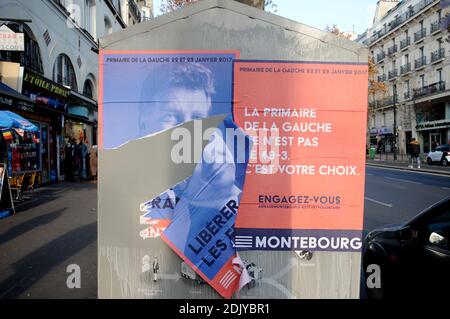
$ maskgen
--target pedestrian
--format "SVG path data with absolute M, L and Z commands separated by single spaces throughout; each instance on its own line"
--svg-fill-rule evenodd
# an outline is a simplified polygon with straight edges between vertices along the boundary
M 420 145 L 418 141 L 414 138 L 413 138 L 409 144 L 407 146 L 407 153 L 408 153 L 410 157 L 410 161 L 408 167 L 410 168 L 414 168 L 414 164 L 417 163 L 417 168 L 421 169 L 420 168 Z
M 84 141 L 80 139 L 77 146 L 76 147 L 76 152 L 75 150 L 76 155 L 76 159 L 78 171 L 78 175 L 80 179 L 85 179 L 86 177 L 86 155 L 88 151 L 87 146 L 82 142 Z
M 438 146 L 437 142 L 434 140 L 432 142 L 432 147 L 431 148 L 432 152 L 434 152 Z
M 90 166 L 91 174 L 95 180 L 97 176 L 97 145 L 92 145 L 90 149 L 89 155 L 90 162 Z
M 155 283 L 158 279 L 159 265 L 158 259 L 155 255 L 152 265 L 153 275 L 153 280 Z
M 74 159 L 74 146 L 72 140 L 69 138 L 65 147 L 64 167 L 65 173 L 65 179 L 68 181 L 73 182 Z

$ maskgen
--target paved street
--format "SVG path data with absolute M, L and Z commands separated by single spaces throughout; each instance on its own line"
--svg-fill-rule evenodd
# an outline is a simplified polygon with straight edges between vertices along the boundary
M 19 205 L 17 215 L 0 220 L 0 298 L 96 298 L 97 294 L 97 237 L 96 184 L 88 182 L 72 184 L 61 184 L 48 187 L 33 195 L 31 200 Z M 427 174 L 368 166 L 366 170 L 365 230 L 369 231 L 375 228 L 388 224 L 405 222 L 433 203 L 450 195 L 450 177 Z M 70 264 L 78 264 L 81 268 L 81 289 L 68 289 L 66 285 L 66 267 Z
M 19 206 L 17 215 L 0 220 L 0 298 L 97 298 L 97 280 L 97 214 L 96 207 L 97 203 L 96 184 L 89 182 L 72 184 L 60 184 L 44 188 L 39 194 L 33 194 L 32 199 Z M 78 264 L 81 268 L 81 289 L 68 289 L 66 285 L 67 274 L 66 267 L 70 264 Z
M 364 227 L 366 231 L 388 224 L 402 223 L 407 221 L 432 204 L 450 195 L 450 176 L 443 176 L 375 167 L 368 167 L 366 169 L 365 208 L 365 222 Z

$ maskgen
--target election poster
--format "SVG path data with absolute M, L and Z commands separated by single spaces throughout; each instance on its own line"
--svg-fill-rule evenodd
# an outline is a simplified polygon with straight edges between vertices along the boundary
M 206 285 L 223 297 L 230 298 L 240 286 L 243 268 L 232 242 L 235 220 L 244 182 L 251 144 L 247 135 L 234 123 L 231 115 L 232 105 L 233 62 L 239 55 L 234 51 L 102 51 L 100 55 L 101 67 L 99 122 L 100 129 L 99 176 L 101 195 L 99 202 L 99 248 L 101 276 L 118 276 L 122 295 L 139 298 L 144 297 L 156 298 L 170 290 L 170 284 L 177 283 L 179 289 L 170 293 L 177 297 L 200 293 L 207 295 Z M 175 150 L 173 137 L 187 131 L 183 124 L 191 122 L 196 128 L 207 118 L 218 118 L 210 137 L 200 129 L 200 162 L 190 163 L 191 156 L 185 161 L 184 155 L 191 152 L 191 144 L 178 154 Z M 170 167 L 195 165 L 193 172 L 174 183 Z M 236 152 L 234 148 L 226 143 L 227 130 L 232 130 L 243 143 L 243 152 Z M 181 163 L 174 155 L 181 155 Z M 118 260 L 127 262 L 118 266 Z M 155 164 L 149 168 L 150 159 Z M 194 135 L 194 144 L 199 141 Z M 202 139 L 207 145 L 202 148 Z
M 106 149 L 117 148 L 125 143 L 169 129 L 186 122 L 197 119 L 205 118 L 220 114 L 227 114 L 231 113 L 232 95 L 232 62 L 237 56 L 237 51 L 109 51 L 105 50 L 100 52 L 100 105 L 99 109 L 100 147 Z
M 263 61 L 243 61 L 235 61 L 234 74 L 234 102 L 233 112 L 235 121 L 254 140 L 236 223 L 235 243 L 238 250 L 292 250 L 357 252 L 361 250 L 363 218 L 365 168 L 365 135 L 360 133 L 366 131 L 368 68 L 367 63 L 338 63 Z

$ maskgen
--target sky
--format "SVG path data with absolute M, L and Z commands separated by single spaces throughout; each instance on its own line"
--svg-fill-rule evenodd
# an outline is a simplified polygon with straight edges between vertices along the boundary
M 376 7 L 377 0 L 272 0 L 277 6 L 275 14 L 324 30 L 327 25 L 336 24 L 341 31 L 354 31 L 358 34 L 362 33 L 371 25 Z M 156 15 L 160 15 L 160 5 L 163 0 L 154 0 L 154 11 Z

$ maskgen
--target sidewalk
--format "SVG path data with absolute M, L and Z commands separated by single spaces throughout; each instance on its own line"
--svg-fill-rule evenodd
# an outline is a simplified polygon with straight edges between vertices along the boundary
M 97 186 L 94 182 L 86 182 L 76 183 L 63 183 L 42 187 L 37 193 L 24 195 L 29 200 L 16 204 L 16 214 L 0 220 L 0 298 L 97 298 Z M 68 277 L 67 266 L 73 264 L 79 265 L 81 272 L 81 289 L 69 289 L 66 283 Z
M 406 159 L 405 155 L 401 156 L 401 155 L 398 156 L 398 160 L 393 160 L 392 155 L 386 158 L 385 154 L 382 154 L 381 161 L 378 153 L 374 160 L 366 158 L 366 164 L 369 166 L 390 168 L 402 170 L 407 171 L 430 173 L 448 176 L 450 176 L 450 166 L 445 167 L 438 164 L 428 165 L 423 159 L 421 162 L 421 169 L 415 168 L 408 168 L 409 163 Z

